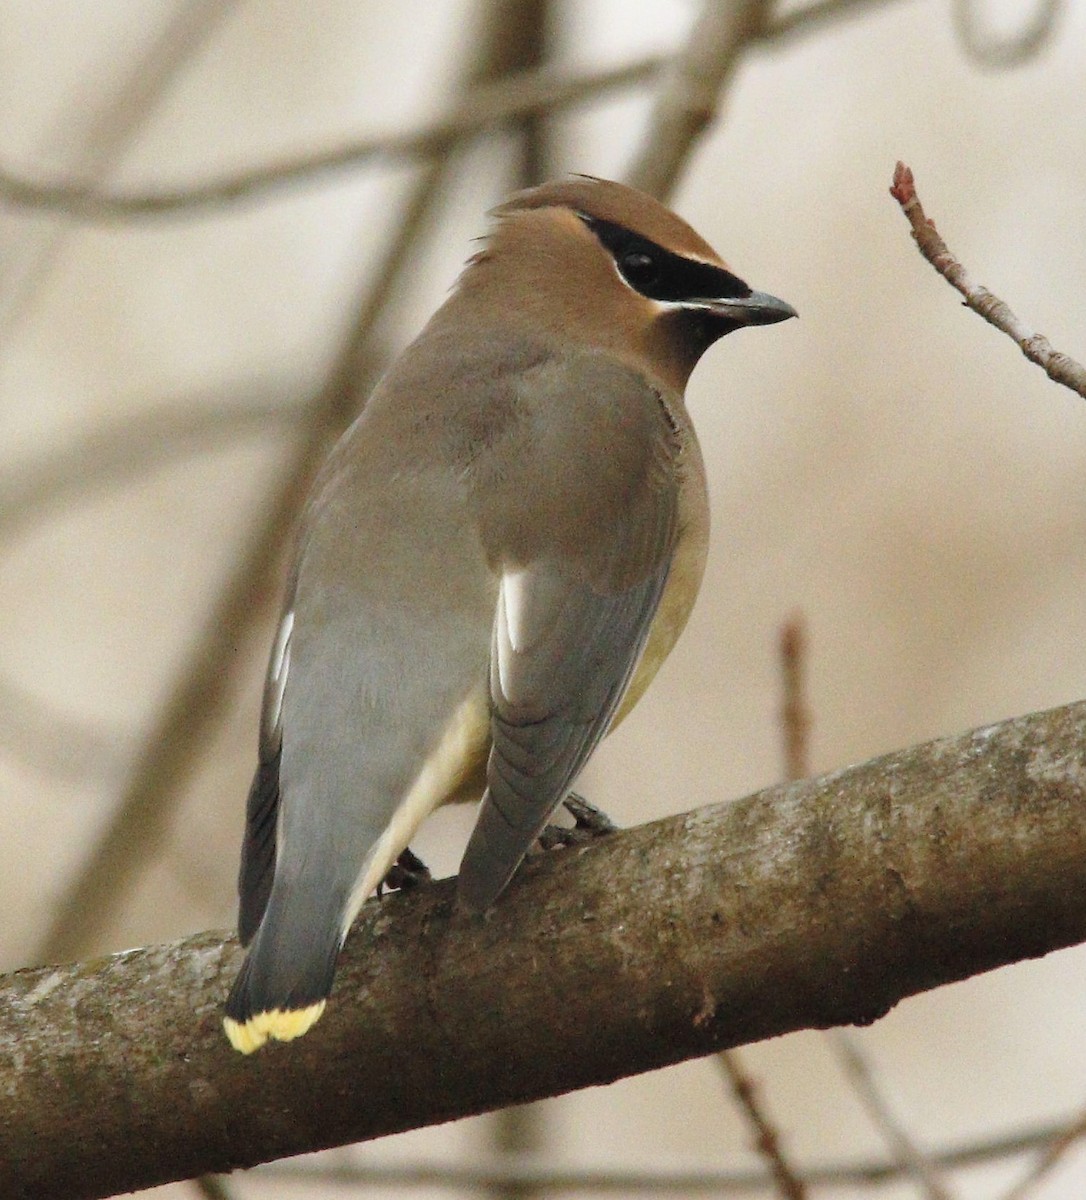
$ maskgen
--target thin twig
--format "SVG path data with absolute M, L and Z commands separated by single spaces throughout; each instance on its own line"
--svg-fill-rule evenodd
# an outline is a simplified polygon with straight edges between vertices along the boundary
M 755 1146 L 765 1161 L 778 1194 L 786 1200 L 802 1200 L 806 1193 L 805 1181 L 798 1170 L 791 1165 L 783 1150 L 781 1137 L 762 1105 L 753 1081 L 746 1073 L 737 1052 L 725 1051 L 717 1055 L 717 1060 L 755 1134 Z M 796 615 L 784 626 L 781 636 L 784 700 L 782 706 L 782 722 L 785 735 L 787 779 L 797 779 L 806 775 L 805 765 L 807 720 L 802 691 L 803 663 L 802 627 L 800 618 Z
M 777 1192 L 784 1200 L 806 1200 L 806 1186 L 783 1152 L 780 1135 L 763 1108 L 754 1082 L 746 1072 L 736 1050 L 719 1052 L 716 1059 L 731 1087 L 738 1103 L 745 1114 L 755 1135 L 755 1147 L 765 1162 Z
M 898 0 L 812 0 L 812 2 L 774 17 L 759 36 L 760 40 L 766 42 L 783 42 L 795 36 L 810 36 L 827 24 L 865 14 L 872 10 L 901 2 Z
M 1026 1200 L 1030 1192 L 1051 1173 L 1071 1149 L 1086 1136 L 1086 1113 L 1082 1113 L 1075 1119 L 1053 1134 L 1041 1148 L 1040 1154 L 1024 1176 L 1005 1195 L 1002 1200 Z
M 887 1103 L 876 1081 L 869 1061 L 856 1045 L 854 1035 L 843 1029 L 828 1030 L 827 1035 L 858 1097 L 882 1134 L 893 1157 L 903 1174 L 910 1176 L 930 1200 L 951 1200 L 952 1194 L 931 1156 L 920 1149 L 901 1125 Z
M 1066 354 L 1055 351 L 1045 336 L 1033 332 L 1019 320 L 1006 303 L 983 286 L 975 284 L 961 263 L 952 253 L 925 214 L 915 188 L 913 173 L 904 163 L 898 161 L 890 191 L 902 208 L 912 227 L 912 234 L 923 256 L 965 299 L 966 305 L 1015 341 L 1027 359 L 1041 367 L 1050 378 L 1086 398 L 1086 368 Z

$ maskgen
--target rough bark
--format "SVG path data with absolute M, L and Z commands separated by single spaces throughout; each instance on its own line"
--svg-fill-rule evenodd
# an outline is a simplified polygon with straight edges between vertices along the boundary
M 22 971 L 0 982 L 0 1152 L 6 1197 L 94 1197 L 398 1131 L 589 1086 L 791 1030 L 874 1020 L 905 996 L 1086 939 L 1086 704 L 1078 704 L 905 750 L 862 765 L 625 831 L 586 848 L 553 852 L 528 863 L 489 917 L 470 919 L 454 913 L 451 881 L 367 904 L 347 946 L 328 1013 L 306 1038 L 243 1058 L 230 1050 L 219 1029 L 220 1006 L 240 956 L 235 944 L 214 933 L 72 966 Z

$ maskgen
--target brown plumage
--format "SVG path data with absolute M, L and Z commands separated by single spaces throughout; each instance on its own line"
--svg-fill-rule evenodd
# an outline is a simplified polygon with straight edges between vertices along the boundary
M 240 1051 L 303 1033 L 323 1010 L 339 948 L 361 903 L 376 889 L 428 811 L 455 798 L 484 800 L 459 873 L 460 905 L 480 911 L 494 902 L 603 736 L 640 696 L 684 627 L 702 577 L 709 516 L 701 454 L 682 396 L 689 373 L 708 344 L 735 328 L 794 316 L 787 304 L 748 288 L 686 223 L 653 200 L 621 185 L 582 177 L 519 193 L 495 210 L 496 226 L 446 302 L 390 371 L 330 456 L 303 516 L 282 626 L 269 669 L 258 771 L 250 794 L 240 882 L 240 933 L 250 952 L 227 1005 L 226 1032 Z

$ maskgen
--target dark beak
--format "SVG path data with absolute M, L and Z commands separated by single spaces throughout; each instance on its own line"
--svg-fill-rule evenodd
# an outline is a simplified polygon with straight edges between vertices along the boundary
M 740 326 L 773 324 L 798 316 L 796 310 L 787 302 L 767 293 L 754 291 L 744 298 L 720 298 L 691 302 Z

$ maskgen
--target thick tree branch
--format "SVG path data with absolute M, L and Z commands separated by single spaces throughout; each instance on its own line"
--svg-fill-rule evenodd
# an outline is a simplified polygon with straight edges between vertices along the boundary
M 345 951 L 331 1005 L 322 1023 L 305 1039 L 244 1058 L 229 1051 L 219 1025 L 222 999 L 240 959 L 236 946 L 215 933 L 76 966 L 25 970 L 0 986 L 0 1151 L 11 1197 L 93 1197 L 407 1129 L 596 1084 L 791 1030 L 874 1020 L 905 996 L 1086 939 L 1086 702 L 905 750 L 868 763 L 620 833 L 582 850 L 554 852 L 530 863 L 486 920 L 455 915 L 450 882 L 367 904 Z

